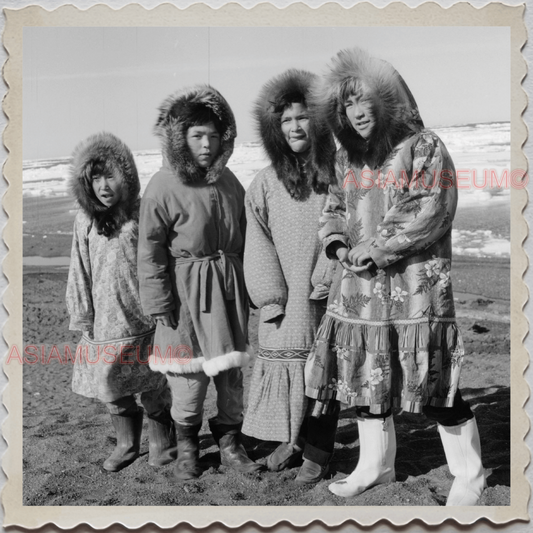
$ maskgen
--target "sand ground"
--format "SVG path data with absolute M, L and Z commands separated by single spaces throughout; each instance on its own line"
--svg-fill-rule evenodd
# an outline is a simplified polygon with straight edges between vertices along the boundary
M 398 445 L 396 482 L 376 487 L 354 498 L 344 499 L 332 495 L 327 489 L 329 478 L 312 487 L 301 488 L 290 482 L 297 474 L 297 468 L 281 473 L 265 472 L 253 475 L 233 473 L 220 466 L 218 450 L 207 426 L 207 419 L 216 413 L 214 386 L 210 386 L 201 435 L 201 460 L 206 472 L 197 480 L 180 484 L 173 481 L 172 464 L 154 470 L 147 463 L 147 441 L 146 420 L 143 434 L 142 455 L 134 464 L 118 473 L 107 473 L 100 466 L 115 445 L 115 436 L 105 408 L 100 402 L 76 395 L 70 390 L 71 364 L 65 364 L 65 345 L 74 349 L 80 334 L 68 331 L 68 318 L 64 300 L 67 270 L 59 267 L 27 267 L 23 273 L 24 344 L 42 347 L 45 360 L 33 365 L 25 365 L 23 375 L 23 437 L 24 505 L 33 505 L 365 505 L 443 505 L 452 482 L 435 425 L 422 416 L 397 414 L 395 418 Z M 490 475 L 481 505 L 510 505 L 510 333 L 508 288 L 509 270 L 504 261 L 479 263 L 466 259 L 455 261 L 456 301 L 460 327 L 463 333 L 467 355 L 462 376 L 462 391 L 473 407 L 480 428 L 484 465 Z M 341 413 L 330 477 L 338 480 L 352 471 L 358 460 L 359 445 L 354 412 L 349 408 Z M 275 444 L 247 438 L 246 445 L 253 459 L 263 462 Z M 250 327 L 252 344 L 257 345 L 257 314 L 253 312 Z M 249 384 L 252 364 L 245 371 L 245 388 Z
M 201 460 L 205 470 L 199 480 L 183 483 L 174 482 L 171 465 L 155 469 L 147 464 L 147 428 L 145 419 L 141 458 L 120 473 L 108 473 L 100 467 L 115 445 L 115 437 L 106 408 L 99 402 L 71 393 L 71 364 L 64 364 L 65 345 L 74 351 L 81 334 L 68 330 L 68 317 L 64 299 L 67 275 L 66 267 L 24 267 L 23 292 L 23 344 L 38 346 L 43 360 L 23 368 L 23 504 L 28 505 L 91 505 L 348 505 L 357 506 L 390 505 L 398 506 L 443 505 L 452 482 L 435 424 L 420 416 L 396 413 L 395 420 L 398 446 L 396 463 L 397 482 L 376 487 L 354 498 L 341 499 L 326 490 L 330 479 L 340 479 L 353 470 L 358 461 L 359 445 L 354 409 L 342 411 L 329 478 L 311 487 L 299 487 L 292 483 L 298 468 L 281 473 L 265 472 L 254 475 L 233 473 L 220 466 L 218 450 L 207 426 L 207 419 L 216 413 L 214 386 L 210 386 L 205 406 L 204 424 L 201 431 Z M 452 265 L 458 322 L 464 338 L 466 353 L 461 385 L 464 397 L 469 400 L 476 415 L 481 436 L 483 461 L 488 475 L 488 486 L 481 499 L 481 505 L 510 505 L 510 269 L 508 260 L 455 257 Z M 73 200 L 61 197 L 48 199 L 24 198 L 24 256 L 69 256 L 72 239 L 71 230 L 75 213 Z M 247 438 L 246 445 L 252 458 L 262 463 L 276 444 Z M 257 347 L 257 313 L 252 313 L 249 330 L 252 344 Z M 244 370 L 246 399 L 253 363 Z

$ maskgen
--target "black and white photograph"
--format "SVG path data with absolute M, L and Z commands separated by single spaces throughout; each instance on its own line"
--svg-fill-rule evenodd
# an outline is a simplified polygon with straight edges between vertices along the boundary
M 22 505 L 28 508 L 63 506 L 208 507 L 386 507 L 507 508 L 512 504 L 511 209 L 513 195 L 523 193 L 528 175 L 512 164 L 511 29 L 507 26 L 352 26 L 24 27 L 22 43 L 22 346 L 9 349 L 5 366 L 22 364 Z

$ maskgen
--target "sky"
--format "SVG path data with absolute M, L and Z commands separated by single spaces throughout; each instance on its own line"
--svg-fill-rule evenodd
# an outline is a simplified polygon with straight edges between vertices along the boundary
M 433 127 L 510 120 L 510 30 L 504 27 L 292 27 L 58 28 L 25 27 L 23 37 L 23 160 L 30 160 L 69 156 L 78 142 L 99 131 L 109 131 L 118 136 L 134 151 L 157 149 L 159 144 L 152 131 L 158 107 L 166 97 L 181 88 L 198 83 L 209 83 L 220 91 L 228 101 L 235 114 L 238 132 L 237 143 L 257 141 L 251 108 L 263 84 L 289 68 L 305 69 L 320 74 L 327 72 L 327 65 L 339 50 L 359 46 L 375 56 L 389 61 L 400 73 L 413 93 L 426 126 Z

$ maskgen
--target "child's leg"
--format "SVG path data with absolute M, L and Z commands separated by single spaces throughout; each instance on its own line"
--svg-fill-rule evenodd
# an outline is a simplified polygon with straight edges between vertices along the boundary
M 476 421 L 468 403 L 463 400 L 459 391 L 457 391 L 452 408 L 424 407 L 424 413 L 429 418 L 438 422 L 438 429 L 444 449 L 450 471 L 455 477 L 446 505 L 451 506 L 467 506 L 476 505 L 486 485 L 486 479 L 481 458 L 481 448 L 479 434 Z
M 312 484 L 316 483 L 325 477 L 329 469 L 329 463 L 333 454 L 335 438 L 340 410 L 340 402 L 335 400 L 330 400 L 327 412 L 320 415 L 319 417 L 311 416 L 307 419 L 307 429 L 305 446 L 303 456 L 304 462 L 297 475 L 295 482 L 299 484 Z
M 133 396 L 128 396 L 119 399 L 113 402 L 106 403 L 106 406 L 111 415 L 111 419 L 117 435 L 117 444 L 111 456 L 105 460 L 103 465 L 104 469 L 113 472 L 121 470 L 133 462 L 139 455 L 142 429 L 143 409 L 139 408 Z
M 233 368 L 215 375 L 213 379 L 217 392 L 217 408 L 218 412 L 216 417 L 211 419 L 213 423 L 225 425 L 241 425 L 243 420 L 244 403 L 243 394 L 244 390 L 243 383 L 243 376 L 240 368 Z
M 179 374 L 167 373 L 167 378 L 172 397 L 172 405 L 171 412 L 178 438 L 178 455 L 174 475 L 181 480 L 191 479 L 200 476 L 202 472 L 199 462 L 199 433 L 202 424 L 203 406 L 210 378 L 202 372 L 190 374 Z
M 166 380 L 164 385 L 158 389 L 143 392 L 141 395 L 141 401 L 148 415 L 149 447 L 149 455 L 148 464 L 151 466 L 162 466 L 171 463 L 176 459 L 177 453 L 175 430 L 170 411 L 171 407 L 171 394 Z
M 329 490 L 335 494 L 344 497 L 353 497 L 376 485 L 395 481 L 395 470 L 394 466 L 396 453 L 396 439 L 393 418 L 390 410 L 380 415 L 374 415 L 370 413 L 368 408 L 360 408 L 357 410 L 360 447 L 359 460 L 356 469 L 346 478 L 328 485 Z
M 244 405 L 243 396 L 243 376 L 240 368 L 232 368 L 219 374 L 213 378 L 217 391 L 217 405 L 218 411 L 217 416 L 209 420 L 210 429 L 220 449 L 222 465 L 230 467 L 241 472 L 255 472 L 263 469 L 262 465 L 257 464 L 249 458 L 241 441 L 241 431 Z

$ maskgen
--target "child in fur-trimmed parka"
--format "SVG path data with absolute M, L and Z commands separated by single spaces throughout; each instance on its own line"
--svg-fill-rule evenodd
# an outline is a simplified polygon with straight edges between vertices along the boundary
M 403 79 L 391 65 L 357 48 L 338 52 L 317 94 L 316 105 L 342 145 L 337 157 L 337 185 L 332 187 L 323 215 L 320 234 L 328 255 L 339 260 L 343 267 L 333 284 L 327 309 L 306 367 L 306 394 L 317 401 L 317 411 L 326 403 L 339 400 L 357 409 L 360 447 L 359 463 L 349 478 L 330 484 L 329 489 L 335 494 L 346 497 L 354 496 L 375 485 L 394 481 L 396 445 L 392 409 L 398 407 L 407 412 L 422 413 L 436 422 L 451 472 L 455 477 L 446 505 L 476 505 L 485 485 L 478 430 L 470 405 L 462 399 L 458 386 L 464 351 L 462 339 L 456 323 L 451 278 L 451 233 L 457 202 L 457 188 L 454 164 L 444 144 L 432 131 L 425 129 L 413 97 Z
M 335 420 L 332 428 L 327 427 L 325 415 L 318 420 L 306 417 L 307 399 L 305 395 L 304 366 L 325 308 L 335 262 L 328 259 L 322 251 L 322 244 L 318 237 L 319 219 L 327 197 L 328 186 L 334 179 L 335 144 L 330 130 L 317 123 L 308 104 L 309 93 L 318 76 L 306 71 L 291 69 L 265 83 L 256 103 L 254 113 L 262 144 L 272 164 L 256 175 L 246 194 L 247 232 L 244 263 L 246 283 L 251 299 L 261 312 L 259 327 L 259 353 L 255 362 L 243 432 L 256 438 L 282 443 L 267 459 L 268 469 L 276 471 L 293 467 L 305 456 L 333 451 Z M 318 424 L 324 426 L 311 434 L 328 437 L 328 442 L 307 442 L 307 428 Z
M 137 405 L 134 394 L 139 393 L 148 415 L 149 440 L 149 465 L 159 466 L 172 462 L 176 456 L 174 429 L 170 413 L 170 396 L 164 376 L 149 369 L 148 360 L 155 325 L 152 319 L 143 315 L 139 297 L 137 277 L 137 249 L 140 184 L 133 156 L 127 146 L 110 133 L 100 133 L 90 137 L 76 147 L 72 160 L 70 187 L 80 207 L 75 219 L 72 250 L 66 295 L 67 305 L 70 316 L 70 329 L 83 331 L 73 370 L 72 389 L 76 393 L 105 402 L 117 434 L 117 445 L 111 456 L 104 461 L 103 468 L 109 471 L 118 471 L 133 462 L 139 455 L 144 410 Z
M 144 312 L 157 320 L 154 349 L 149 361 L 152 369 L 166 374 L 172 393 L 172 414 L 178 434 L 178 458 L 174 473 L 179 480 L 201 476 L 199 461 L 199 432 L 202 426 L 203 404 L 211 376 L 216 386 L 218 414 L 208 422 L 220 450 L 222 464 L 243 472 L 257 471 L 262 467 L 249 459 L 240 439 L 243 416 L 243 378 L 241 368 L 249 362 L 247 329 L 249 309 L 242 264 L 245 231 L 244 188 L 226 165 L 233 151 L 236 129 L 233 112 L 221 94 L 209 85 L 198 85 L 178 92 L 166 99 L 160 108 L 154 132 L 162 141 L 163 166 L 151 179 L 143 196 L 141 206 L 138 265 L 141 299 Z

